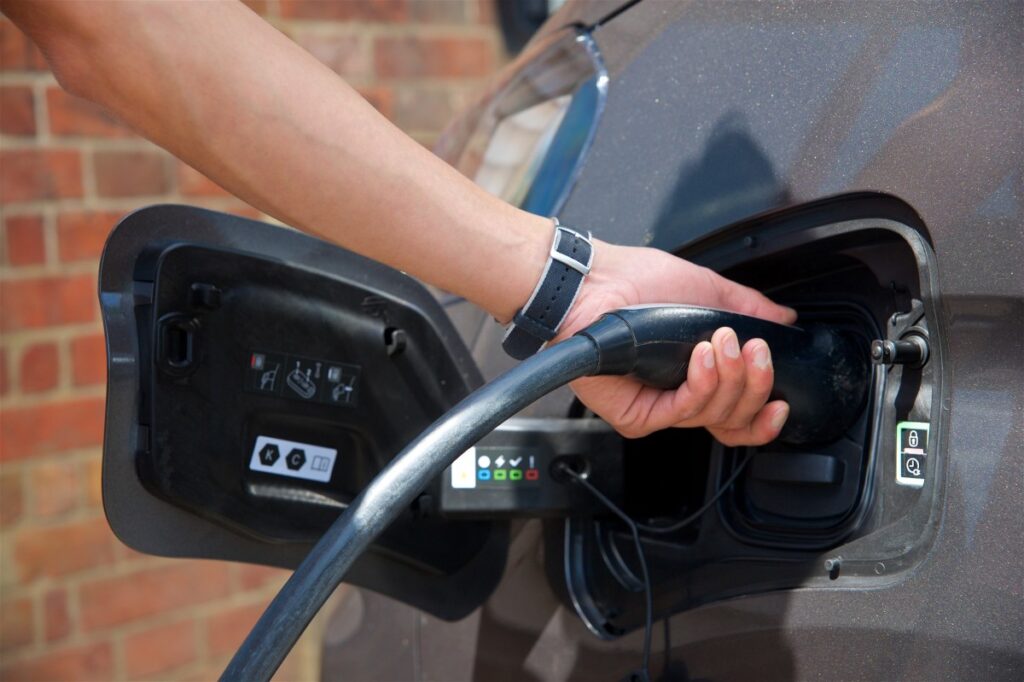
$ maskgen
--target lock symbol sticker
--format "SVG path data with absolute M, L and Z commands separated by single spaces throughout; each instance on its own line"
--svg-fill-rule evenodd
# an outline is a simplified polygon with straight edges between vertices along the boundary
M 918 433 L 915 429 L 909 432 L 908 439 L 908 443 L 910 447 L 917 447 L 919 443 Z

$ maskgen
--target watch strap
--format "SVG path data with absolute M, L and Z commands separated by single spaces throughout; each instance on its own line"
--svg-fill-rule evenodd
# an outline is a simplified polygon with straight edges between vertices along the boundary
M 502 343 L 504 350 L 512 357 L 521 360 L 534 354 L 556 335 L 579 293 L 584 279 L 589 272 L 593 261 L 594 250 L 589 231 L 585 234 L 561 224 L 555 219 L 555 231 L 548 259 L 538 284 L 527 303 L 516 313 Z

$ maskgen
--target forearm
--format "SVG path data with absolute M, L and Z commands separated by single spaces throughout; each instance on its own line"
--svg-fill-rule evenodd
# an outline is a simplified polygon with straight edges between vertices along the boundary
M 5 3 L 4 10 L 44 48 L 64 85 L 108 108 L 148 138 L 161 145 L 249 203 L 287 223 L 319 235 L 474 301 L 500 319 L 507 319 L 527 299 L 540 274 L 551 237 L 550 223 L 495 199 L 395 128 L 341 79 L 241 4 L 231 3 Z

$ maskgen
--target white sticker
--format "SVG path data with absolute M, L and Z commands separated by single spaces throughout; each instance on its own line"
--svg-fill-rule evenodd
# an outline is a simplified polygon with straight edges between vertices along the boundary
M 468 450 L 454 461 L 451 467 L 451 487 L 457 489 L 472 489 L 476 487 L 476 451 L 474 446 Z
M 250 460 L 250 470 L 322 482 L 330 482 L 338 450 L 330 448 L 265 436 L 258 436 Z

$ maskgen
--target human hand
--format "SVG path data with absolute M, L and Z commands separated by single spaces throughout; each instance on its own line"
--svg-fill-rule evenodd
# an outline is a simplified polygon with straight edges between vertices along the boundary
M 574 381 L 571 386 L 581 401 L 626 437 L 639 437 L 667 427 L 705 427 L 724 445 L 759 445 L 775 439 L 784 424 L 790 409 L 784 401 L 767 402 L 774 378 L 769 347 L 762 339 L 750 339 L 741 349 L 735 331 L 724 327 L 715 332 L 710 342 L 701 342 L 693 349 L 686 381 L 674 392 L 655 389 L 625 377 L 589 377 Z M 570 337 L 606 312 L 627 306 L 648 303 L 681 303 L 729 310 L 780 323 L 793 323 L 797 317 L 794 310 L 775 304 L 758 292 L 724 278 L 712 271 L 655 249 L 617 246 L 595 240 L 595 263 L 555 341 Z

